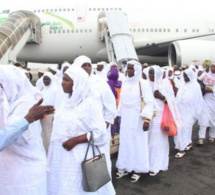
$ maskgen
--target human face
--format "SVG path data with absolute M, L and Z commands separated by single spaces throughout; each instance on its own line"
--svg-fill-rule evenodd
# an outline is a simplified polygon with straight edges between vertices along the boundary
M 117 65 L 115 64 L 114 63 L 111 67 L 111 69 L 118 69 Z
M 127 73 L 128 77 L 133 77 L 134 75 L 135 70 L 134 69 L 134 65 L 130 64 L 129 64 L 127 66 Z
M 98 63 L 97 67 L 97 71 L 102 71 L 104 67 L 104 65 L 99 65 Z
M 186 73 L 184 72 L 183 74 L 184 80 L 186 83 L 190 81 L 190 80 Z
M 73 90 L 73 81 L 65 72 L 63 76 L 62 86 L 64 93 L 66 93 L 70 94 L 71 97 Z
M 171 70 L 168 71 L 168 76 L 171 77 L 173 75 L 173 71 Z
M 202 75 L 203 71 L 201 70 L 199 70 L 197 76 L 200 77 Z
M 44 76 L 43 79 L 44 84 L 45 86 L 49 86 L 51 82 L 51 80 L 48 76 Z
M 152 68 L 150 68 L 149 73 L 149 77 L 150 81 L 154 81 L 154 69 Z
M 145 74 L 146 73 L 142 73 L 142 78 L 145 80 L 147 80 L 147 78 Z
M 82 67 L 90 76 L 92 69 L 91 64 L 89 63 L 84 63 L 82 66 Z
M 210 69 L 211 67 L 211 71 L 214 75 L 215 73 L 215 65 L 211 65 Z

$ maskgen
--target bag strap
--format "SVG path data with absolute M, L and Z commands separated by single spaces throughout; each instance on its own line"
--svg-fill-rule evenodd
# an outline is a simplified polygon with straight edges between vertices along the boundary
M 102 156 L 102 155 L 98 146 L 94 144 L 94 136 L 92 131 L 90 131 L 90 139 L 88 143 L 87 149 L 85 154 L 84 161 L 88 158 L 87 157 L 90 145 L 92 146 L 93 157 L 95 157 L 95 146 L 98 151 L 100 156 Z

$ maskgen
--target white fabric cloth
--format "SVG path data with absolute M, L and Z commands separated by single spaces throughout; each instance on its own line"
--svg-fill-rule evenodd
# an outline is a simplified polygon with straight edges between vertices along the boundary
M 31 123 L 28 128 L 16 142 L 8 147 L 0 153 L 0 189 L 1 195 L 21 195 L 26 194 L 43 195 L 47 195 L 47 191 L 46 160 L 45 153 L 44 149 L 42 145 L 41 134 L 41 127 L 39 121 Z M 13 66 L 8 65 L 4 67 L 0 66 L 0 83 L 2 83 L 7 100 L 9 103 L 10 112 L 6 118 L 5 125 L 11 125 L 15 123 L 24 117 L 27 113 L 30 107 L 38 101 L 38 97 L 41 97 L 37 90 L 31 84 L 24 74 L 18 68 Z
M 201 114 L 198 121 L 200 126 L 211 127 L 215 127 L 215 91 L 215 74 L 212 73 L 211 70 L 207 73 L 205 73 L 202 75 L 202 79 L 205 85 L 213 90 L 213 93 L 206 93 L 203 98 L 203 101 Z
M 169 160 L 169 144 L 168 135 L 164 134 L 161 129 L 161 124 L 163 111 L 164 107 L 164 103 L 162 100 L 155 98 L 155 102 L 159 109 L 157 111 L 157 115 L 153 118 L 152 119 L 150 123 L 149 136 L 149 161 L 150 165 L 149 170 L 152 172 L 158 173 L 160 170 L 164 171 L 168 170 Z M 163 71 L 159 66 L 155 65 L 154 65 L 150 67 L 154 69 L 154 82 L 150 80 L 150 84 L 153 94 L 155 90 L 157 90 L 163 95 L 164 95 L 167 101 L 172 114 L 175 119 L 175 121 L 179 126 L 179 120 L 176 109 L 174 93 L 172 87 L 170 83 L 167 79 L 163 79 Z
M 183 85 L 181 85 L 177 93 L 176 99 L 177 107 L 178 108 L 181 120 L 181 125 L 180 130 L 179 130 L 177 135 L 174 140 L 175 142 L 175 148 L 181 150 L 179 151 L 184 151 L 185 148 L 191 143 L 192 143 L 192 129 L 193 125 L 198 118 L 199 115 L 201 111 L 201 107 L 203 99 L 202 97 L 202 93 L 200 87 L 200 86 L 197 81 L 195 72 L 191 69 L 186 69 L 184 72 L 188 77 L 190 81 L 186 82 L 185 81 Z
M 74 147 L 71 151 L 67 151 L 62 147 L 62 143 L 70 138 L 73 138 L 87 133 L 89 138 L 89 132 L 93 131 L 94 134 L 95 144 L 99 146 L 101 151 L 105 153 L 104 145 L 108 142 L 108 136 L 102 114 L 95 101 L 92 97 L 89 97 L 90 86 L 89 77 L 85 71 L 80 68 L 72 65 L 65 73 L 68 74 L 73 81 L 73 92 L 71 97 L 67 97 L 56 112 L 51 140 L 48 157 L 50 170 L 48 176 L 48 194 L 53 195 L 66 195 L 70 194 L 81 195 L 87 194 L 104 195 L 114 195 L 115 191 L 111 181 L 95 192 L 91 193 L 84 192 L 82 188 L 82 178 L 81 163 L 84 159 L 85 154 L 87 147 L 87 143 L 80 144 Z M 93 157 L 90 150 L 88 158 Z
M 116 165 L 119 171 L 126 171 L 130 172 L 133 171 L 137 173 L 145 173 L 149 171 L 149 161 L 148 138 L 148 131 L 143 131 L 143 124 L 144 120 L 141 118 L 143 117 L 151 119 L 153 114 L 153 97 L 148 83 L 141 78 L 141 64 L 135 61 L 129 61 L 128 64 L 133 64 L 135 71 L 135 75 L 129 78 L 128 75 L 122 85 L 118 110 L 118 115 L 121 116 L 120 137 L 120 141 L 118 157 Z M 141 97 L 139 85 L 139 81 L 141 83 L 142 93 L 143 98 L 146 105 L 141 113 Z

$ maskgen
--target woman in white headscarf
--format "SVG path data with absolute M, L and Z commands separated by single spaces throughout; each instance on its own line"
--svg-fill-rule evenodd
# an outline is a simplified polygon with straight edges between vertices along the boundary
M 43 99 L 43 105 L 51 105 L 57 108 L 59 103 L 58 97 L 59 93 L 58 86 L 54 78 L 53 74 L 49 72 L 45 72 L 43 76 L 43 86 L 44 86 L 41 91 Z M 49 114 L 51 115 L 47 115 L 44 119 L 41 120 L 42 130 L 42 135 L 43 143 L 46 153 L 48 152 L 48 149 L 50 141 L 51 134 L 52 130 L 53 120 L 54 115 L 53 114 Z
M 91 96 L 89 98 L 90 88 L 90 80 L 88 75 L 81 67 L 72 66 L 64 73 L 62 85 L 64 91 L 67 95 L 60 106 L 56 111 L 48 156 L 50 170 L 48 176 L 48 194 L 53 195 L 73 194 L 76 195 L 90 194 L 105 195 L 114 195 L 115 191 L 111 182 L 108 183 L 95 192 L 91 193 L 84 192 L 82 186 L 82 177 L 81 164 L 84 159 L 88 143 L 87 143 L 90 137 L 90 131 L 93 131 L 94 135 L 95 144 L 100 147 L 101 152 L 104 152 L 104 146 L 108 141 L 108 134 L 105 130 L 105 123 L 103 119 L 101 110 L 98 108 L 97 103 Z M 93 157 L 91 151 L 89 151 L 89 157 Z
M 116 174 L 117 179 L 121 178 L 126 175 L 130 172 L 134 172 L 131 177 L 130 182 L 136 182 L 140 179 L 141 173 L 147 173 L 149 170 L 149 164 L 148 141 L 148 134 L 149 122 L 152 118 L 153 112 L 153 96 L 149 85 L 146 80 L 141 79 L 142 69 L 140 62 L 134 61 L 128 61 L 127 70 L 127 75 L 125 80 L 122 85 L 120 96 L 120 100 L 118 110 L 118 116 L 121 116 L 120 137 L 120 141 L 118 157 L 116 164 L 118 171 Z M 141 96 L 145 103 L 145 107 L 141 111 Z
M 180 158 L 184 156 L 185 154 L 185 150 L 189 150 L 192 146 L 192 129 L 193 125 L 196 121 L 201 111 L 202 100 L 203 100 L 200 86 L 197 81 L 196 74 L 191 68 L 187 69 L 183 72 L 183 78 L 184 82 L 181 82 L 180 88 L 179 89 L 177 93 L 176 100 L 177 105 L 181 120 L 181 125 L 177 135 L 174 140 L 175 142 L 175 148 L 179 150 L 179 151 L 175 156 L 176 158 Z
M 47 195 L 47 191 L 46 160 L 45 152 L 42 144 L 41 133 L 41 129 L 40 122 L 36 121 L 29 125 L 29 128 L 21 136 L 16 142 L 8 147 L 0 153 L 0 195 L 21 195 L 26 194 L 43 195 Z M 1 115 L 0 118 L 4 125 L 8 125 L 12 124 L 21 119 L 26 115 L 28 111 L 38 100 L 41 96 L 37 89 L 33 87 L 29 80 L 26 77 L 23 72 L 14 66 L 6 65 L 8 66 L 0 66 L 0 83 L 2 84 L 5 95 L 6 101 L 7 99 L 4 109 L 4 119 Z
M 205 85 L 204 94 L 203 100 L 201 113 L 198 121 L 200 126 L 199 133 L 199 139 L 197 143 L 200 145 L 203 145 L 206 135 L 206 130 L 208 126 L 209 128 L 209 140 L 210 142 L 214 142 L 215 140 L 215 63 L 212 63 L 210 67 L 209 72 L 204 72 L 202 76 L 201 75 L 201 79 Z
M 90 78 L 90 94 L 95 100 L 96 101 L 99 108 L 103 114 L 103 118 L 106 124 L 106 130 L 108 131 L 109 139 L 111 142 L 110 124 L 113 124 L 116 114 L 116 103 L 115 98 L 109 86 L 105 80 L 98 76 L 93 74 L 91 59 L 86 56 L 79 56 L 74 60 L 74 64 L 71 66 L 76 66 L 81 67 L 87 72 Z M 109 171 L 111 174 L 111 170 L 110 149 L 110 141 L 106 145 L 106 155 L 108 166 Z
M 160 67 L 156 65 L 154 65 L 150 67 L 149 72 L 149 77 L 151 89 L 154 95 L 155 99 L 156 107 L 158 107 L 156 116 L 152 119 L 150 123 L 149 136 L 149 164 L 150 162 L 149 168 L 150 172 L 149 173 L 150 176 L 155 176 L 160 170 L 164 171 L 168 170 L 169 160 L 169 144 L 168 135 L 162 132 L 161 127 L 162 118 L 163 114 L 164 106 L 167 102 L 176 124 L 179 125 L 179 119 L 177 111 L 176 112 L 175 97 L 174 92 L 170 83 L 167 79 L 163 79 L 163 72 L 164 70 Z

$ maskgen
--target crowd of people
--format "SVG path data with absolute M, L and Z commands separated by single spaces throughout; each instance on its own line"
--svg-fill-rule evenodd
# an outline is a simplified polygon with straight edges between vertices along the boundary
M 113 177 L 119 179 L 125 176 L 130 176 L 130 182 L 137 182 L 143 173 L 147 173 L 151 176 L 155 176 L 161 171 L 167 171 L 169 166 L 169 141 L 168 136 L 161 128 L 166 107 L 168 106 L 178 133 L 174 137 L 175 148 L 179 151 L 175 154 L 175 158 L 181 158 L 193 147 L 192 136 L 193 125 L 198 121 L 199 127 L 199 139 L 197 144 L 201 145 L 205 143 L 207 127 L 209 130 L 209 142 L 215 142 L 215 63 L 211 63 L 209 67 L 205 68 L 201 66 L 190 65 L 179 70 L 175 67 L 169 67 L 165 69 L 157 65 L 140 64 L 137 60 L 124 61 L 120 66 L 115 61 L 108 64 L 104 61 L 96 63 L 98 68 L 94 69 L 90 58 L 86 56 L 78 56 L 72 64 L 64 61 L 60 70 L 53 66 L 46 70 L 39 70 L 35 86 L 30 82 L 26 72 L 12 65 L 0 66 L 0 150 L 0 180 L 0 191 L 2 195 L 21 195 L 25 194 L 46 195 L 90 194 L 111 195 L 116 194 L 111 180 L 95 192 L 84 192 L 82 185 L 82 176 L 81 164 L 84 158 L 91 133 L 93 131 L 95 144 L 99 147 L 100 151 L 105 154 L 108 172 L 111 176 L 110 141 L 117 133 L 121 139 L 116 163 L 117 171 Z M 36 108 L 36 114 L 32 115 L 32 108 Z M 94 155 L 89 150 L 89 157 Z

